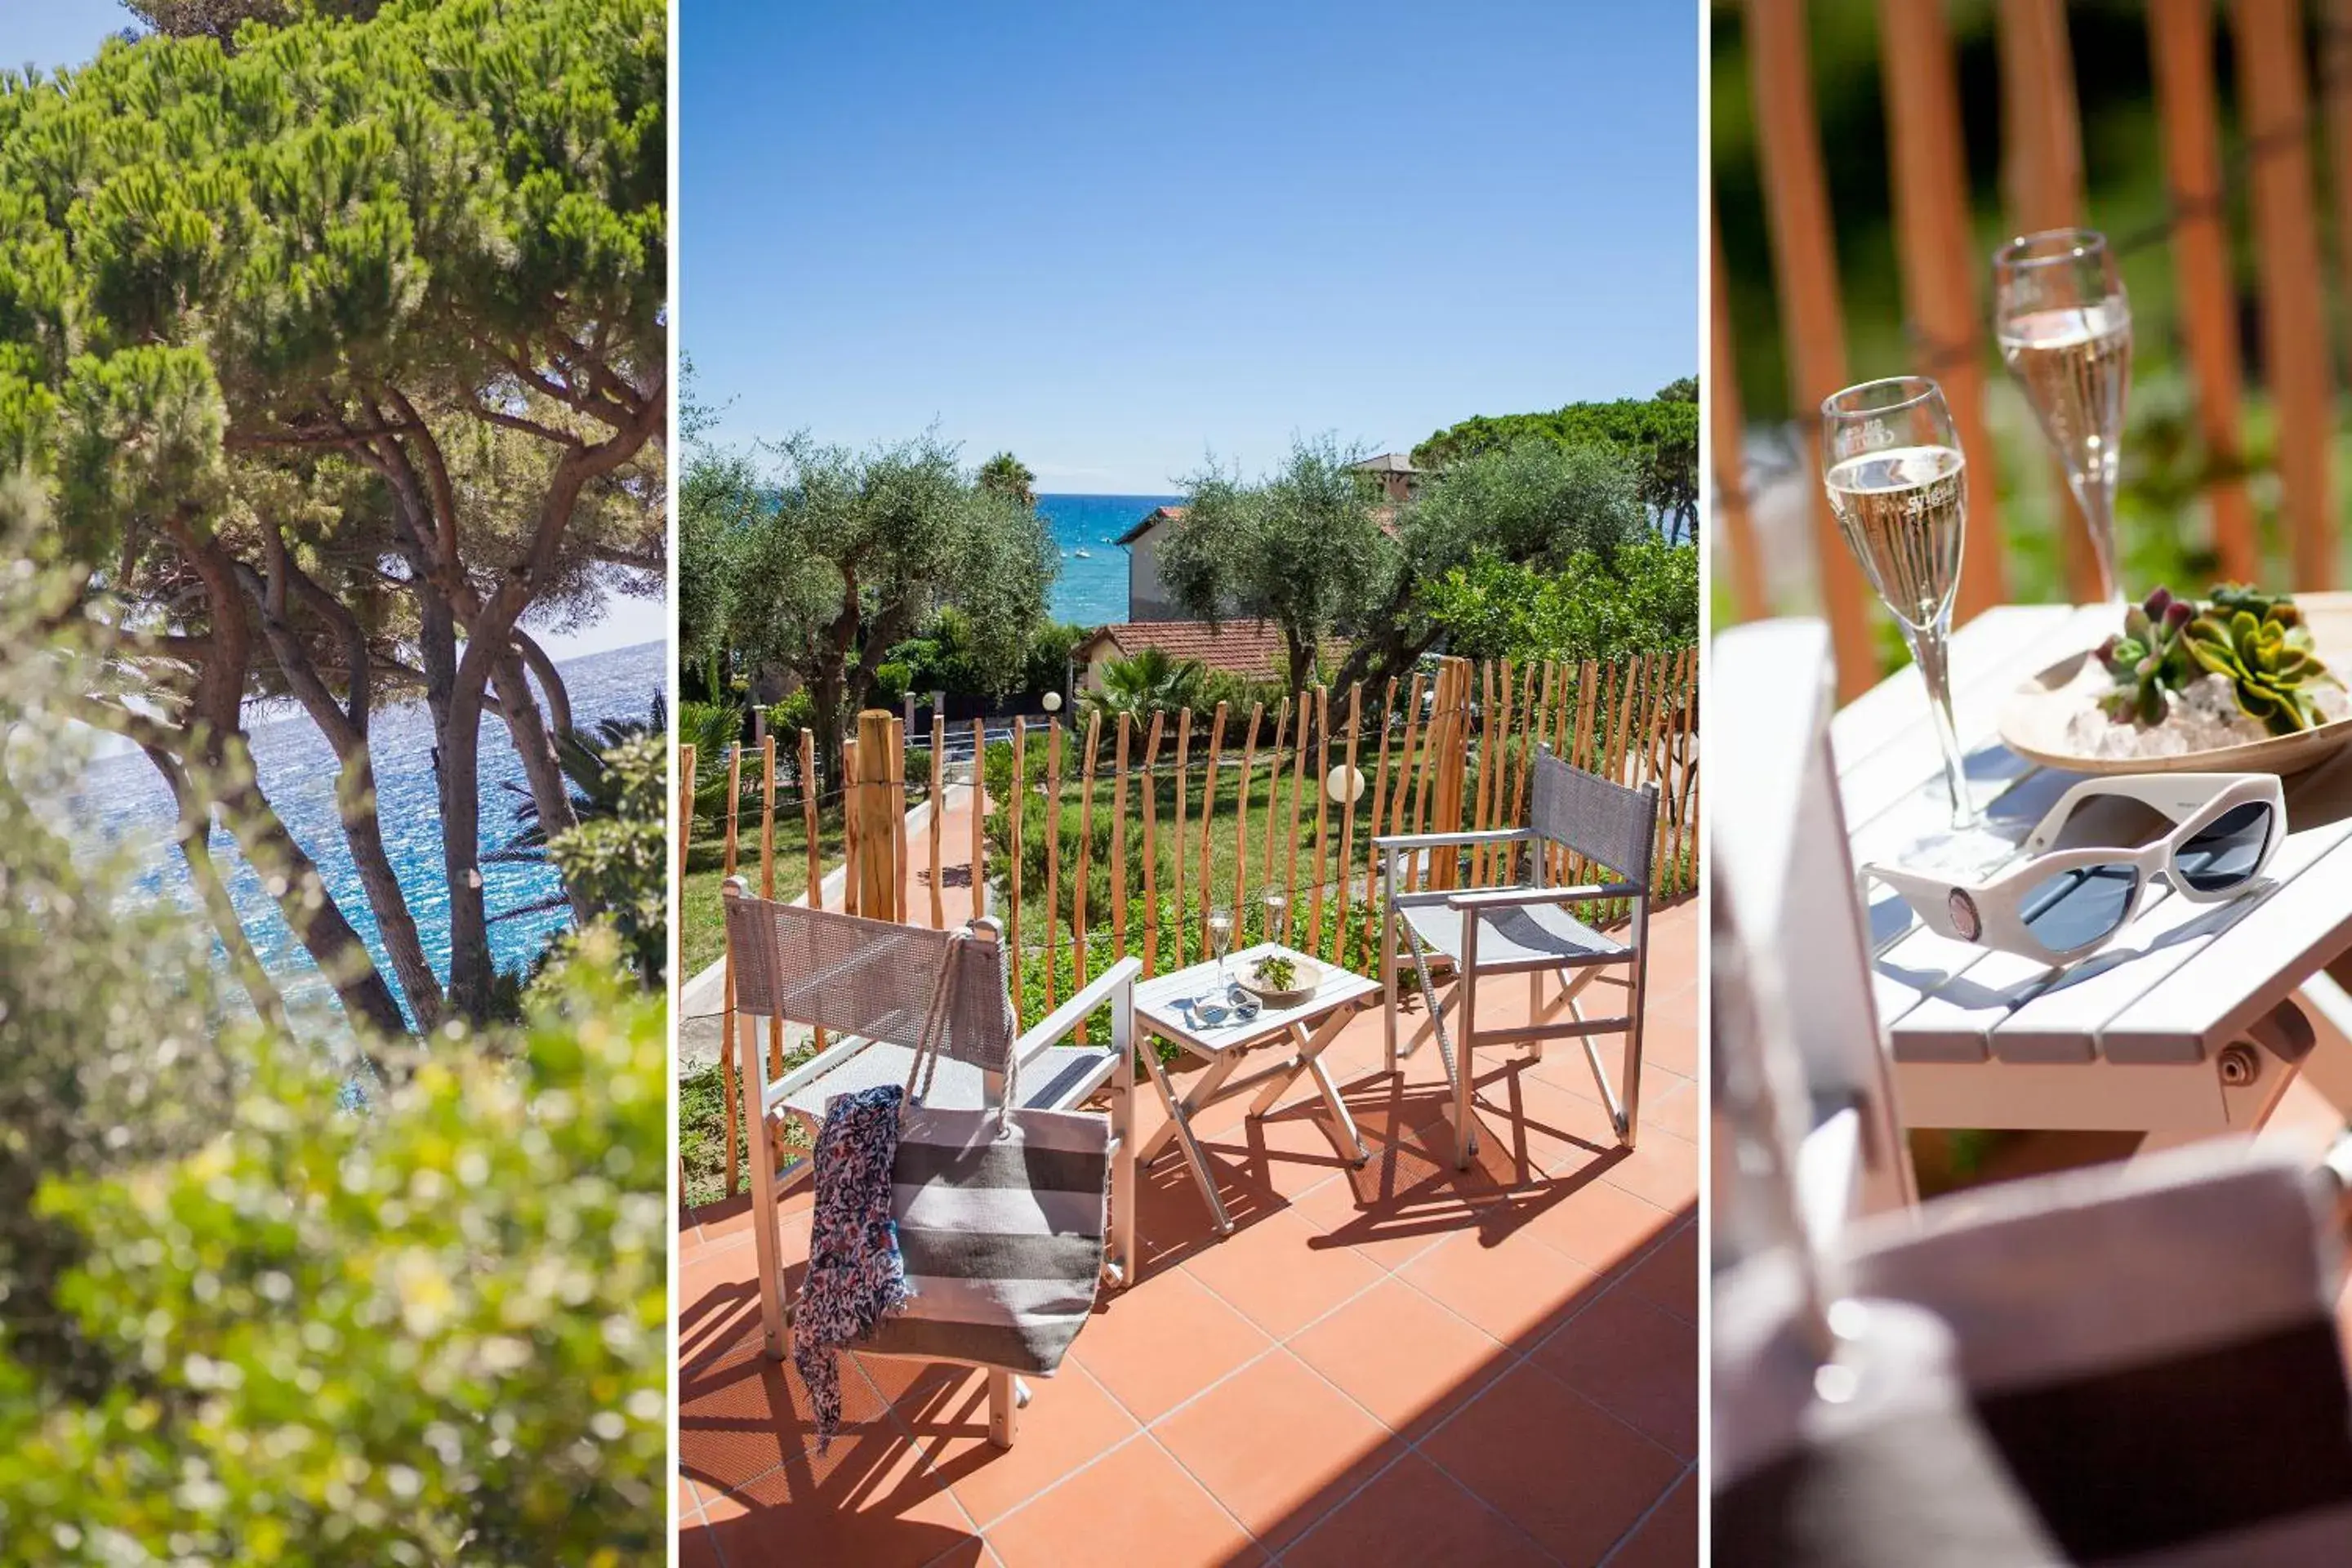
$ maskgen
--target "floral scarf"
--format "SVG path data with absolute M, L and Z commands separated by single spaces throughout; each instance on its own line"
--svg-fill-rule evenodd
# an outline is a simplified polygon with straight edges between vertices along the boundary
M 867 1336 L 881 1321 L 912 1299 L 891 1213 L 894 1165 L 905 1092 L 898 1085 L 884 1085 L 837 1096 L 829 1102 L 814 1151 L 814 1189 L 809 1274 L 794 1310 L 792 1357 L 812 1396 L 819 1455 L 824 1454 L 840 1424 L 842 1412 L 837 1351 Z

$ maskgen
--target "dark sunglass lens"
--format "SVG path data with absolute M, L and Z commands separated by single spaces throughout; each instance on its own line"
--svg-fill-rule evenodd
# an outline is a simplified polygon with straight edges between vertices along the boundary
M 2122 925 L 2137 888 L 2137 871 L 2129 865 L 2104 865 L 2074 868 L 2054 875 L 2034 887 L 2024 899 L 2021 911 L 2024 925 L 2037 939 L 2053 951 L 2069 951 L 2104 940 Z
M 2272 831 L 2273 814 L 2269 804 L 2257 802 L 2237 806 L 2221 816 L 2185 843 L 2175 858 L 2179 875 L 2191 889 L 2200 891 L 2219 891 L 2249 879 L 2261 863 Z

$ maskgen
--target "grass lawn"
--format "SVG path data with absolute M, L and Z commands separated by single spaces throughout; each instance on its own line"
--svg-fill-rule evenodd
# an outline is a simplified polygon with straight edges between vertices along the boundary
M 723 956 L 725 941 L 720 893 L 724 876 L 724 836 L 698 826 L 690 847 L 680 897 L 681 974 L 690 977 Z M 807 863 L 803 820 L 796 812 L 788 819 L 780 811 L 776 826 L 775 897 L 787 901 L 805 892 Z M 838 803 L 819 808 L 820 853 L 827 871 L 839 864 L 843 855 L 843 818 Z M 738 870 L 759 891 L 759 818 L 754 811 L 739 831 Z

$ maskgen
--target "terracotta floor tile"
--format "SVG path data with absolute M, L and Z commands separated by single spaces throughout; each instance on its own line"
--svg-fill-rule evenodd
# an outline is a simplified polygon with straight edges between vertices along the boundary
M 1330 1128 L 1332 1124 L 1320 1099 L 1308 1090 L 1305 1101 L 1281 1108 L 1265 1118 L 1247 1120 L 1212 1140 L 1219 1153 L 1243 1168 L 1255 1183 L 1292 1200 L 1354 1167 L 1342 1156 Z
M 1697 1127 L 1702 1109 L 1695 1080 L 1670 1077 L 1645 1069 L 1643 1104 L 1641 1109 L 1643 1129 L 1657 1128 L 1693 1143 L 1699 1138 Z
M 823 1461 L 811 1455 L 791 1461 L 730 1493 L 743 1515 L 713 1524 L 709 1533 L 730 1568 L 856 1563 L 862 1568 L 921 1568 L 962 1545 L 966 1563 L 979 1560 L 978 1532 L 946 1485 L 910 1444 L 894 1431 L 845 1435 Z
M 1596 1272 L 1608 1270 L 1648 1247 L 1674 1223 L 1671 1213 L 1607 1182 L 1605 1177 L 1578 1187 L 1528 1219 L 1527 1234 Z
M 1323 1239 L 1321 1232 L 1296 1214 L 1285 1210 L 1268 1215 L 1190 1258 L 1183 1268 L 1270 1335 L 1279 1340 L 1321 1316 L 1385 1277 L 1380 1266 L 1350 1248 L 1312 1245 Z
M 1498 1246 L 1486 1246 L 1479 1236 L 1455 1237 L 1400 1271 L 1400 1277 L 1498 1340 L 1507 1342 L 1536 1332 L 1562 1316 L 1594 1280 L 1593 1273 L 1552 1248 L 1532 1246 L 1522 1234 Z
M 785 1461 L 799 1459 L 813 1442 L 807 1393 L 795 1370 L 764 1356 L 755 1329 L 708 1365 L 681 1373 L 679 1391 L 679 1458 L 681 1468 L 696 1483 L 707 1510 L 716 1490 L 741 1487 Z M 886 1399 L 868 1380 L 860 1363 L 851 1357 L 843 1363 L 841 1377 L 845 1434 L 820 1468 L 835 1463 L 847 1442 L 871 1427 L 899 1447 L 904 1443 L 888 1422 Z
M 1139 1277 L 1145 1278 L 1213 1244 L 1217 1238 L 1211 1213 L 1190 1165 L 1175 1144 L 1152 1163 L 1138 1172 Z M 1235 1153 L 1219 1146 L 1204 1145 L 1204 1156 L 1229 1220 L 1237 1229 L 1287 1205 L 1289 1200 L 1267 1184 L 1263 1169 L 1252 1170 Z
M 1398 1433 L 1415 1439 L 1506 1369 L 1514 1359 L 1499 1342 L 1402 1281 L 1390 1279 L 1290 1340 L 1287 1348 Z
M 1696 1471 L 1690 1471 L 1678 1483 L 1610 1561 L 1610 1568 L 1689 1568 L 1699 1561 L 1697 1484 Z
M 1696 1326 L 1652 1304 L 1630 1289 L 1619 1288 L 1602 1295 L 1532 1352 L 1533 1359 L 1575 1390 L 1632 1425 L 1685 1460 L 1696 1460 L 1698 1426 L 1698 1348 Z
M 1685 1208 L 1683 1226 L 1642 1260 L 1628 1274 L 1625 1285 L 1653 1303 L 1689 1321 L 1696 1322 L 1699 1267 L 1696 1227 L 1691 1208 Z
M 678 1540 L 678 1568 L 721 1568 L 721 1561 L 707 1528 L 698 1521 L 688 1527 L 682 1521 Z
M 1427 1568 L 1435 1563 L 1464 1568 L 1537 1568 L 1552 1561 L 1518 1528 L 1418 1455 L 1409 1453 L 1284 1553 L 1285 1568 Z M 1683 1567 L 1696 1562 L 1695 1552 Z
M 1517 1367 L 1421 1446 L 1421 1453 L 1511 1520 L 1564 1563 L 1598 1563 L 1684 1471 L 1680 1461 L 1534 1366 Z
M 1371 1472 L 1403 1450 L 1378 1422 L 1290 1353 L 1277 1351 L 1153 1426 L 1153 1434 L 1194 1477 L 1269 1550 L 1278 1550 L 1319 1518 Z
M 1605 1181 L 1672 1213 L 1696 1204 L 1699 1188 L 1699 1153 L 1696 1145 L 1656 1128 L 1641 1131 L 1638 1145 L 1601 1173 Z
M 986 1373 L 977 1369 L 941 1365 L 893 1402 L 900 1422 L 916 1438 L 972 1519 L 985 1526 L 1141 1430 L 1139 1425 L 1084 1369 L 1067 1362 L 1053 1379 L 1031 1379 L 1032 1399 L 1018 1417 L 1016 1441 L 1011 1449 L 999 1449 L 988 1441 Z
M 1465 1198 L 1452 1172 L 1384 1144 L 1366 1171 L 1315 1189 L 1297 1203 L 1297 1213 L 1331 1240 L 1349 1245 L 1385 1268 L 1401 1269 L 1444 1241 L 1477 1226 L 1482 1205 L 1492 1194 Z
M 1160 1276 L 1115 1297 L 1081 1331 L 1070 1353 L 1139 1420 L 1150 1423 L 1272 1346 L 1270 1338 L 1187 1273 L 1176 1272 Z
M 1008 1568 L 1066 1568 L 1076 1563 L 1117 1564 L 1118 1568 L 1195 1568 L 1230 1564 L 1239 1568 L 1265 1561 L 1244 1530 L 1201 1486 L 1148 1436 L 1138 1436 L 992 1527 L 990 1542 Z

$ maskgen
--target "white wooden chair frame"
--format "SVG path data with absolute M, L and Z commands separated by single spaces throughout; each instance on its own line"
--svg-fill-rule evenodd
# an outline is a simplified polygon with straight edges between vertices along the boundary
M 1133 1279 L 1136 1184 L 1134 983 L 1143 969 L 1139 959 L 1126 957 L 1096 977 L 1015 1041 L 1013 1053 L 1022 1069 L 1070 1036 L 1089 1014 L 1108 1003 L 1111 1010 L 1112 1056 L 1097 1072 L 1076 1079 L 1051 1101 L 1026 1109 L 1071 1110 L 1108 1089 L 1112 1135 L 1109 1242 L 1105 1280 L 1116 1288 Z M 801 1159 L 787 1172 L 777 1171 L 768 1131 L 771 1119 L 791 1097 L 820 1080 L 873 1043 L 860 1036 L 838 1037 L 818 1054 L 772 1081 L 751 1012 L 739 1009 L 734 1016 L 740 1083 L 756 1087 L 751 1158 L 752 1229 L 758 1271 L 764 1352 L 773 1360 L 785 1357 L 791 1298 L 784 1279 L 779 1233 L 781 1196 L 814 1163 Z M 1017 1411 L 1031 1396 L 1025 1381 L 1005 1367 L 928 1354 L 913 1359 L 982 1367 L 988 1373 L 990 1441 L 998 1447 L 1012 1447 L 1017 1434 Z M 1003 1100 L 1003 1074 L 983 1074 L 984 1096 L 988 1108 Z M 985 916 L 968 927 L 984 941 L 1002 941 L 1000 927 Z M 722 897 L 747 897 L 749 885 L 737 877 L 723 884 Z M 775 1046 L 785 1020 L 770 1016 L 770 1046 Z

